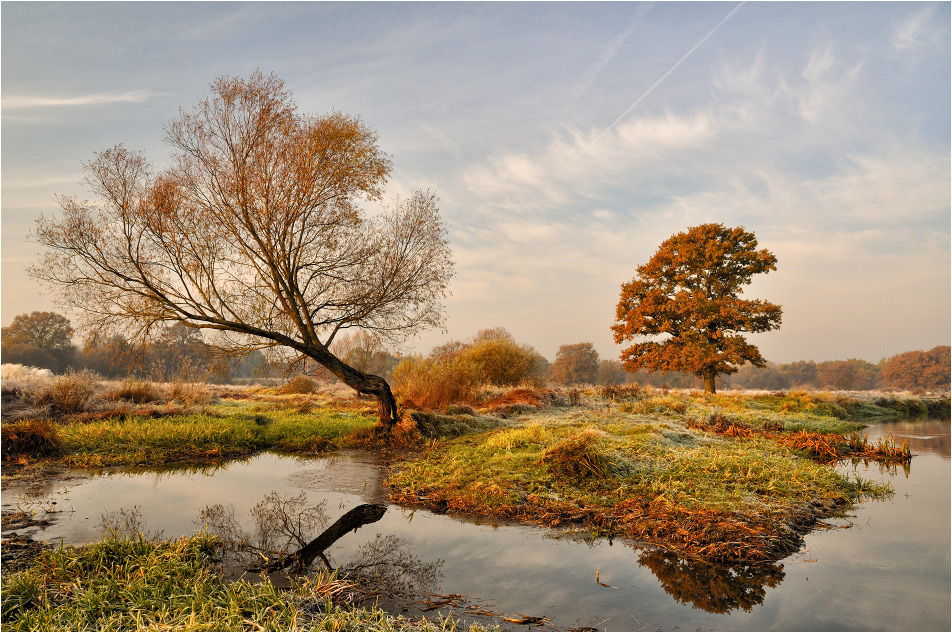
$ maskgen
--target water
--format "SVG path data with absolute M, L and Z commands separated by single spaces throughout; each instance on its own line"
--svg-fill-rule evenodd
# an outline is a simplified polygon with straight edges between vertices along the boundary
M 809 534 L 801 551 L 773 566 L 727 569 L 703 565 L 617 541 L 588 543 L 555 536 L 542 528 L 464 522 L 447 516 L 390 506 L 383 519 L 341 539 L 327 552 L 334 563 L 344 562 L 378 534 L 402 538 L 418 561 L 437 565 L 441 574 L 432 592 L 468 596 L 457 601 L 456 615 L 470 617 L 465 610 L 488 610 L 507 617 L 544 616 L 550 620 L 546 628 L 592 627 L 601 630 L 711 629 L 718 630 L 950 630 L 950 421 L 926 420 L 879 424 L 865 429 L 871 440 L 890 434 L 899 442 L 908 439 L 915 456 L 909 468 L 882 469 L 874 464 L 843 464 L 839 469 L 895 486 L 893 499 L 858 505 L 847 519 L 831 521 L 834 528 Z M 195 532 L 197 514 L 209 504 L 233 503 L 240 518 L 272 491 L 290 495 L 305 492 L 312 504 L 326 499 L 325 510 L 332 520 L 362 502 L 386 502 L 381 470 L 370 454 L 354 453 L 327 458 L 301 459 L 266 454 L 212 469 L 160 473 L 112 474 L 54 483 L 30 494 L 11 486 L 3 489 L 3 508 L 55 509 L 56 522 L 31 532 L 37 538 L 80 544 L 100 538 L 102 513 L 139 507 L 147 528 L 170 537 Z M 527 627 L 496 619 L 505 628 L 524 631 Z M 410 614 L 423 604 L 409 602 Z

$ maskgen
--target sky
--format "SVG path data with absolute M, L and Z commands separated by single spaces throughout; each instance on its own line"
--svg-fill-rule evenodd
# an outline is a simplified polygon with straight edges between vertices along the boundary
M 393 161 L 388 201 L 425 188 L 437 192 L 457 264 L 446 305 L 447 329 L 422 332 L 403 350 L 425 352 L 448 339 L 467 339 L 481 329 L 502 326 L 552 360 L 559 345 L 592 341 L 602 358 L 618 359 L 611 331 L 621 288 L 671 235 L 710 221 L 744 227 L 778 258 L 777 271 L 756 277 L 743 295 L 783 305 L 781 329 L 748 337 L 770 362 L 862 358 L 874 362 L 901 352 L 950 344 L 950 4 L 925 2 L 389 3 L 69 3 L 4 1 L 0 7 L 0 92 L 2 96 L 0 228 L 0 321 L 34 310 L 63 310 L 24 271 L 41 253 L 28 238 L 37 217 L 57 213 L 57 195 L 92 196 L 82 185 L 82 163 L 119 142 L 163 166 L 170 155 L 162 130 L 180 111 L 207 97 L 214 78 L 273 72 L 284 80 L 303 113 L 341 112 L 362 117 Z

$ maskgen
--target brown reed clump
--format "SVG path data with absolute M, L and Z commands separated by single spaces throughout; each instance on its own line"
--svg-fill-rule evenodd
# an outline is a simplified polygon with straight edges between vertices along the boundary
M 122 381 L 117 385 L 107 390 L 103 395 L 104 399 L 115 401 L 126 401 L 138 404 L 142 404 L 160 402 L 164 400 L 164 395 L 159 387 L 150 381 L 126 379 Z
M 644 390 L 636 383 L 621 385 L 605 385 L 599 388 L 599 392 L 602 397 L 614 401 L 636 400 L 645 396 Z
M 41 407 L 49 405 L 51 414 L 71 414 L 80 413 L 89 409 L 95 400 L 97 389 L 97 376 L 91 372 L 85 370 L 80 372 L 71 371 L 54 379 L 48 388 L 38 394 L 34 404 Z
M 4 459 L 8 459 L 14 456 L 26 455 L 32 457 L 46 457 L 58 454 L 61 448 L 57 427 L 53 421 L 48 419 L 27 419 L 3 424 L 0 428 L 0 435 L 2 435 L 2 446 Z
M 501 395 L 490 398 L 483 405 L 487 407 L 496 407 L 514 404 L 528 404 L 537 407 L 543 407 L 552 396 L 551 392 L 545 390 L 520 388 L 507 391 Z
M 700 420 L 694 419 L 688 421 L 687 426 L 694 429 L 700 430 L 730 437 L 737 437 L 747 438 L 755 436 L 755 431 L 747 425 L 741 422 L 732 420 L 726 416 L 719 412 L 714 412 L 705 419 Z
M 610 466 L 610 461 L 598 448 L 599 441 L 604 434 L 598 430 L 589 428 L 581 431 L 547 448 L 543 451 L 539 461 L 558 473 L 571 478 L 604 477 Z
M 285 384 L 277 388 L 276 392 L 280 394 L 310 394 L 315 392 L 317 388 L 317 384 L 314 379 L 306 375 L 300 374 L 293 377 Z

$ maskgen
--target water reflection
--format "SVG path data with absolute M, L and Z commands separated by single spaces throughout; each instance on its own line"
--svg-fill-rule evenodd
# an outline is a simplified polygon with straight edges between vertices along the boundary
M 762 604 L 766 595 L 766 589 L 777 587 L 785 577 L 782 564 L 764 564 L 729 567 L 723 567 L 701 561 L 682 558 L 673 553 L 657 549 L 647 549 L 640 553 L 638 559 L 640 564 L 650 569 L 660 582 L 662 588 L 679 602 L 710 613 L 725 615 L 739 608 L 749 613 L 755 606 Z
M 334 532 L 340 520 L 328 529 L 330 517 L 326 508 L 326 499 L 311 505 L 305 492 L 295 495 L 284 495 L 275 490 L 268 494 L 250 510 L 252 529 L 248 531 L 237 517 L 235 505 L 214 504 L 205 507 L 199 514 L 196 523 L 218 537 L 227 565 L 237 564 L 249 571 L 261 571 L 265 568 L 279 569 L 271 563 L 288 560 L 322 541 L 318 551 L 310 559 L 319 558 L 327 570 L 333 570 L 342 578 L 353 580 L 363 584 L 363 596 L 411 597 L 436 589 L 442 574 L 443 559 L 426 562 L 413 554 L 411 542 L 392 534 L 376 536 L 355 549 L 348 561 L 336 566 L 327 550 L 342 536 L 361 527 L 361 523 L 348 525 L 346 530 Z M 380 507 L 380 513 L 368 522 L 373 522 L 383 516 L 385 509 Z M 342 519 L 352 514 L 352 509 Z
M 725 569 L 683 560 L 656 550 L 642 551 L 620 543 L 553 540 L 537 527 L 479 525 L 424 511 L 404 512 L 393 505 L 372 531 L 366 527 L 337 542 L 326 554 L 332 566 L 379 577 L 416 566 L 419 587 L 432 582 L 435 593 L 468 595 L 496 613 L 546 615 L 559 629 L 597 625 L 608 630 L 671 629 L 792 630 L 949 630 L 950 561 L 949 422 L 929 420 L 875 424 L 864 430 L 872 440 L 890 434 L 899 442 L 908 437 L 914 453 L 908 478 L 898 470 L 876 477 L 879 465 L 842 464 L 842 472 L 874 479 L 891 479 L 897 491 L 891 500 L 864 503 L 851 510 L 843 528 L 806 534 L 804 548 L 778 565 Z M 220 503 L 226 512 L 233 501 L 234 518 L 252 542 L 260 542 L 250 509 L 275 492 L 291 498 L 307 493 L 306 506 L 320 506 L 331 521 L 360 503 L 385 503 L 386 491 L 375 455 L 351 452 L 330 460 L 261 454 L 246 460 L 140 474 L 114 474 L 48 483 L 39 497 L 29 484 L 3 485 L 4 512 L 30 501 L 58 510 L 55 522 L 17 530 L 36 538 L 77 545 L 99 539 L 99 516 L 112 510 L 116 524 L 128 520 L 115 509 L 139 507 L 145 526 L 170 538 L 195 532 L 197 515 L 203 509 Z M 611 589 L 594 583 L 597 568 Z M 391 611 L 402 614 L 405 604 L 394 604 Z
M 891 435 L 900 443 L 905 440 L 914 454 L 933 453 L 949 459 L 952 448 L 952 442 L 950 438 L 948 419 L 943 420 L 925 418 L 921 419 L 901 420 L 878 423 L 868 427 L 862 432 L 867 433 L 870 437 Z

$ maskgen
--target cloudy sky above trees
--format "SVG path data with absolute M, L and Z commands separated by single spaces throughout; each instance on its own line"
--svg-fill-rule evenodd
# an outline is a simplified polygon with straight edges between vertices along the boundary
M 208 85 L 217 75 L 249 75 L 255 68 L 281 76 L 304 112 L 358 114 L 380 134 L 380 145 L 395 161 L 388 198 L 407 197 L 418 187 L 438 192 L 458 269 L 447 304 L 449 332 L 425 332 L 407 347 L 423 351 L 450 338 L 466 339 L 483 327 L 502 326 L 552 360 L 559 344 L 592 341 L 604 359 L 618 357 L 609 330 L 622 285 L 668 236 L 706 221 L 744 226 L 778 257 L 778 270 L 755 281 L 746 293 L 784 306 L 782 329 L 750 338 L 770 361 L 879 358 L 950 343 L 950 7 L 948 3 L 354 3 L 280 3 L 4 3 L 2 7 L 2 324 L 23 312 L 56 308 L 23 270 L 39 253 L 26 239 L 38 215 L 56 213 L 56 195 L 91 195 L 80 183 L 82 162 L 116 143 L 144 151 L 160 167 L 169 156 L 162 129 L 180 110 L 209 95 Z

